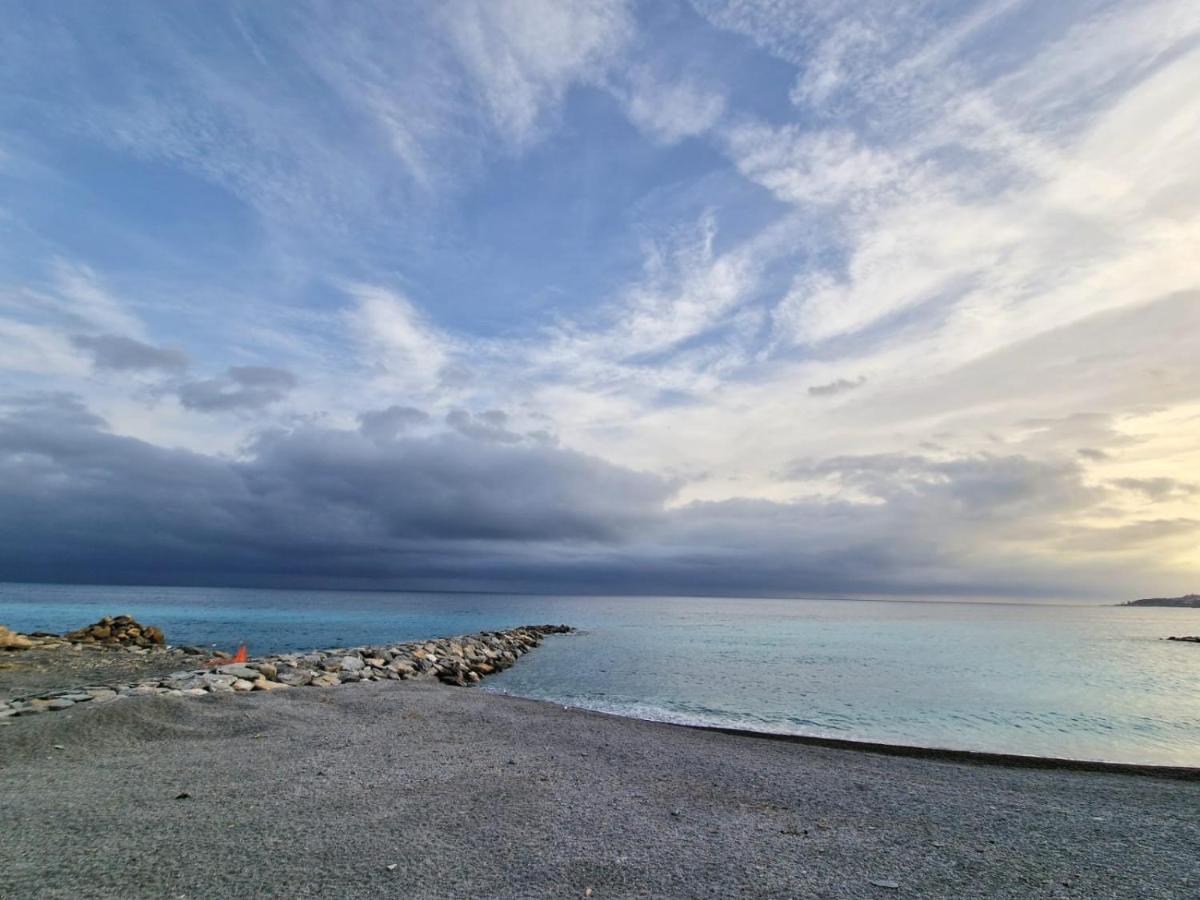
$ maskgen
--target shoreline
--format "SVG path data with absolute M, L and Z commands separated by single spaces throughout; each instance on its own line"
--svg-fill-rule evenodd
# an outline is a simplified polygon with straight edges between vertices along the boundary
M 81 648 L 99 652 L 83 654 L 93 660 L 153 663 L 144 674 L 162 669 L 152 680 L 122 684 L 120 695 L 109 686 L 102 688 L 105 696 L 83 695 L 89 689 L 77 684 L 63 686 L 31 702 L 44 705 L 57 695 L 76 698 L 61 705 L 29 708 L 31 695 L 0 698 L 0 725 L 11 725 L 16 717 L 68 708 L 85 700 L 90 707 L 112 699 L 159 695 L 200 697 L 215 692 L 252 691 L 275 690 L 293 686 L 322 684 L 312 673 L 327 679 L 323 686 L 387 679 L 402 680 L 423 675 L 461 686 L 476 684 L 513 663 L 526 651 L 534 648 L 548 635 L 575 632 L 567 626 L 528 625 L 508 630 L 411 641 L 388 648 L 357 647 L 292 652 L 253 658 L 245 663 L 169 672 L 168 661 L 197 660 L 198 648 L 165 646 L 148 649 L 132 648 L 143 656 L 130 658 L 127 647 L 68 646 L 70 636 L 41 635 L 64 644 L 60 649 L 42 653 L 42 661 L 74 662 Z M 709 723 L 680 722 L 567 704 L 550 698 L 524 697 L 493 689 L 485 692 L 618 718 L 756 739 L 879 755 L 993 766 L 1117 774 L 1200 782 L 1200 766 L 1114 761 L 920 745 L 818 735 L 773 732 Z M 305 679 L 290 682 L 276 672 L 278 666 L 311 666 Z M 354 655 L 355 670 L 345 671 L 346 654 Z M 32 651 L 11 651 L 0 656 L 15 658 Z M 228 684 L 205 683 L 225 675 Z M 500 660 L 495 650 L 506 651 L 507 660 Z M 494 639 L 488 647 L 477 642 L 481 639 Z M 0 665 L 0 689 L 4 682 L 4 667 Z M 385 659 L 371 659 L 374 653 L 385 654 Z M 365 657 L 369 665 L 357 665 Z M 264 662 L 269 668 L 257 671 Z M 332 658 L 337 665 L 324 664 Z
M 975 765 L 1113 774 L 1200 782 L 1200 766 L 1181 766 L 1116 762 L 957 749 L 805 735 L 782 734 L 719 726 L 676 723 L 658 723 L 716 732 L 738 737 L 779 741 L 807 746 L 916 759 L 935 760 Z M 609 713 L 594 711 L 605 716 Z
M 753 739 L 784 742 L 813 747 L 915 759 L 936 760 L 974 765 L 1102 773 L 1200 782 L 1200 765 L 1194 766 L 1108 761 L 907 744 L 860 739 L 774 732 L 702 723 L 678 722 L 568 704 L 551 699 L 494 691 L 481 691 L 493 695 L 546 704 L 596 715 Z

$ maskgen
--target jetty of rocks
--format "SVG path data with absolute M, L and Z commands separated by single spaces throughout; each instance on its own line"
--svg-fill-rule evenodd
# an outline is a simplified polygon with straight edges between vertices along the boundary
M 1200 636 L 1171 636 L 1166 638 L 1166 640 L 1171 641 L 1185 642 L 1200 643 Z
M 540 645 L 546 635 L 571 632 L 567 625 L 527 625 L 507 630 L 397 644 L 278 654 L 239 663 L 220 664 L 214 668 L 182 671 L 134 683 L 82 687 L 37 697 L 0 701 L 0 719 L 72 708 L 79 703 L 111 701 L 127 697 L 157 695 L 177 697 L 309 687 L 332 687 L 353 682 L 434 678 L 451 685 L 468 686 L 513 665 L 521 656 Z

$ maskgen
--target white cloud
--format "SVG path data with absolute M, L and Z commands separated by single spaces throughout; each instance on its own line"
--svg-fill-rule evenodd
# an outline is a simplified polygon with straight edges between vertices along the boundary
M 346 291 L 357 303 L 348 315 L 351 327 L 379 369 L 389 380 L 421 390 L 430 390 L 437 386 L 454 352 L 454 343 L 443 334 L 402 295 L 381 287 L 364 284 L 347 285 Z
M 672 144 L 686 138 L 702 134 L 714 127 L 725 111 L 726 99 L 721 93 L 707 88 L 685 77 L 673 79 L 659 77 L 649 67 L 639 66 L 630 71 L 628 87 L 619 92 L 623 97 L 627 113 L 632 121 L 655 140 L 665 144 Z
M 785 126 L 779 129 L 757 124 L 744 124 L 730 130 L 726 136 L 730 154 L 744 175 L 768 188 L 782 200 L 796 204 L 834 205 L 855 202 L 897 182 L 904 175 L 905 164 L 886 150 L 867 146 L 850 130 L 807 130 L 799 126 Z
M 625 4 L 591 0 L 458 0 L 440 5 L 439 13 L 455 48 L 474 83 L 498 133 L 512 145 L 520 149 L 536 139 L 543 124 L 543 117 L 556 110 L 572 83 L 597 81 L 632 34 L 634 25 Z

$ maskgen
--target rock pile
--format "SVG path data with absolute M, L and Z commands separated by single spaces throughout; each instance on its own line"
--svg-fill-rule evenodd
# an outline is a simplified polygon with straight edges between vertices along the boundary
M 1171 641 L 1187 642 L 1200 643 L 1200 636 L 1171 636 L 1165 639 Z
M 504 631 L 483 632 L 472 635 L 398 644 L 273 655 L 245 662 L 221 665 L 211 670 L 182 671 L 138 683 L 76 689 L 28 699 L 0 701 L 0 718 L 71 708 L 83 702 L 104 702 L 130 696 L 161 695 L 180 697 L 220 693 L 280 690 L 299 687 L 332 687 L 351 682 L 435 678 L 445 683 L 463 686 L 478 683 L 482 678 L 510 667 L 523 655 L 541 644 L 545 635 L 571 632 L 571 627 L 563 625 L 528 625 Z
M 165 645 L 165 636 L 158 627 L 142 625 L 127 614 L 114 617 L 107 616 L 93 624 L 63 635 L 64 640 L 86 644 L 101 644 L 107 646 L 135 646 L 145 648 Z
M 62 635 L 40 631 L 24 634 L 12 631 L 0 624 L 0 650 L 55 650 L 62 649 L 113 650 L 125 650 L 137 653 L 167 650 L 164 633 L 159 628 L 140 624 L 130 616 L 122 615 L 114 617 L 106 617 L 91 625 Z M 178 652 L 195 654 L 204 652 L 198 648 L 173 648 Z

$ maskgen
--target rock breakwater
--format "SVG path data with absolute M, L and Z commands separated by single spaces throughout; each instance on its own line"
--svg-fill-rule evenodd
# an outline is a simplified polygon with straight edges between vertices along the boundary
M 540 645 L 546 635 L 571 632 L 567 625 L 528 625 L 512 629 L 407 643 L 279 654 L 207 669 L 181 671 L 132 683 L 89 686 L 54 692 L 41 696 L 0 701 L 0 719 L 67 709 L 82 703 L 112 701 L 127 697 L 158 695 L 181 697 L 308 687 L 333 687 L 353 682 L 434 678 L 451 685 L 468 686 L 513 665 L 521 656 Z

